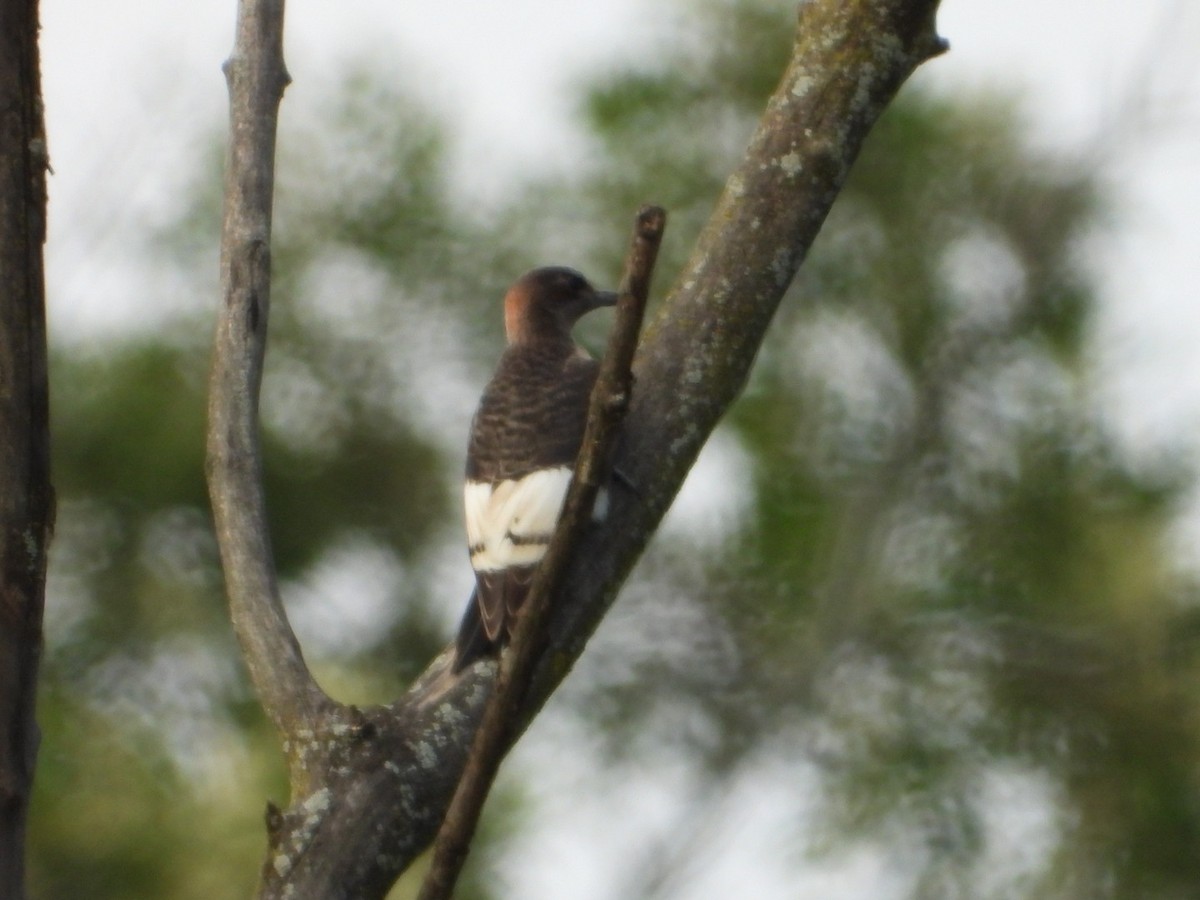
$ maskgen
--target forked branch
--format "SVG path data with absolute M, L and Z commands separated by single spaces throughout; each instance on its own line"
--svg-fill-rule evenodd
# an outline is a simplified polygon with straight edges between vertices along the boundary
M 266 336 L 275 115 L 286 78 L 280 44 L 284 0 L 241 0 L 236 50 L 229 63 L 231 133 L 222 252 L 223 291 L 210 392 L 209 480 L 234 624 L 264 707 L 290 742 L 323 754 L 327 763 L 308 770 L 293 753 L 291 804 L 271 817 L 270 850 L 260 889 L 260 898 L 312 897 L 377 900 L 431 840 L 451 801 L 495 668 L 480 664 L 452 674 L 449 653 L 441 655 L 403 697 L 389 706 L 358 710 L 331 702 L 311 678 L 280 602 L 267 531 L 257 431 L 257 401 Z M 810 247 L 872 125 L 916 66 L 945 48 L 933 27 L 939 0 L 810 0 L 803 4 L 791 61 L 687 266 L 637 351 L 632 370 L 636 380 L 614 465 L 637 491 L 612 491 L 607 528 L 585 530 L 555 591 L 547 643 L 518 634 L 516 645 L 532 641 L 534 666 L 528 688 L 515 689 L 499 740 L 501 754 L 563 679 L 645 546 L 709 434 L 741 390 L 776 309 Z M 594 476 L 579 470 L 575 482 L 582 491 Z M 551 578 L 553 547 L 542 564 L 544 578 Z M 506 668 L 522 658 L 510 649 Z
M 268 716 L 285 736 L 310 726 L 328 702 L 308 670 L 280 599 L 268 530 L 258 429 L 258 400 L 266 342 L 270 300 L 271 236 L 275 138 L 278 106 L 289 79 L 282 59 L 283 0 L 240 0 L 234 52 L 225 65 L 230 98 L 230 135 L 227 156 L 221 246 L 222 305 L 219 312 L 209 390 L 207 476 L 233 624 L 255 685 Z

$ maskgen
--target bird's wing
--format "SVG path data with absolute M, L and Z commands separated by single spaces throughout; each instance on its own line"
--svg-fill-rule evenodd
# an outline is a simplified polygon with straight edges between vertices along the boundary
M 564 466 L 536 471 L 518 479 L 506 480 L 494 485 L 484 482 L 467 482 L 464 491 L 464 503 L 471 562 L 477 574 L 477 599 L 485 632 L 489 640 L 493 640 L 511 625 L 511 617 L 521 605 L 527 592 L 533 569 L 543 556 L 555 529 L 572 475 L 571 469 Z
M 476 571 L 496 571 L 511 567 L 532 566 L 540 560 L 555 529 L 572 475 L 570 467 L 560 467 L 538 470 L 518 479 L 502 481 L 494 485 L 484 482 L 467 482 L 464 489 L 464 508 L 472 565 Z

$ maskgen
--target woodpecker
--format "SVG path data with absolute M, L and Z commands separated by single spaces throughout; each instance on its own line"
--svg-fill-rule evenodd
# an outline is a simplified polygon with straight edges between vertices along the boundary
M 503 298 L 507 345 L 474 415 L 468 444 L 464 500 L 467 541 L 477 584 L 460 627 L 454 671 L 459 671 L 479 656 L 494 652 L 510 638 L 517 614 L 557 525 L 583 437 L 590 395 L 600 364 L 571 338 L 572 326 L 588 311 L 616 304 L 617 294 L 597 290 L 579 273 L 563 266 L 533 269 L 514 283 Z

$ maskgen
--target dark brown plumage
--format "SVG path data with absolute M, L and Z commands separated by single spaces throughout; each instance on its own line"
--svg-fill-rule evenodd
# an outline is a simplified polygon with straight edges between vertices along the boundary
M 556 524 L 586 424 L 588 398 L 598 373 L 598 364 L 571 339 L 571 327 L 589 310 L 616 303 L 616 294 L 596 291 L 578 272 L 558 267 L 532 270 L 515 283 L 505 296 L 505 320 L 508 343 L 474 417 L 468 447 L 464 496 L 469 549 L 476 574 L 476 589 L 460 628 L 455 670 L 506 642 Z

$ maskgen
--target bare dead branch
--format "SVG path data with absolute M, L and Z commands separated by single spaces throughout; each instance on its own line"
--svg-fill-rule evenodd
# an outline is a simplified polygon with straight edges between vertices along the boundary
M 309 729 L 329 701 L 311 676 L 286 616 L 279 593 L 267 522 L 258 431 L 258 400 L 266 342 L 270 292 L 270 249 L 275 137 L 278 106 L 288 79 L 282 56 L 283 0 L 240 0 L 234 52 L 224 66 L 230 94 L 230 135 L 227 158 L 221 248 L 222 305 L 218 320 L 209 393 L 207 460 L 208 482 L 233 624 L 257 691 L 270 718 L 285 737 Z
M 47 550 L 53 525 L 54 502 L 49 473 L 49 414 L 43 256 L 45 237 L 47 156 L 40 87 L 37 0 L 14 0 L 0 4 L 0 108 L 4 115 L 0 133 L 0 436 L 0 624 L 0 896 L 20 900 L 25 897 L 24 866 L 26 824 L 40 734 L 34 716 L 41 648 Z
M 632 383 L 631 366 L 643 318 L 650 282 L 667 215 L 660 207 L 648 206 L 638 212 L 620 288 L 616 320 L 590 400 L 585 434 L 560 521 L 526 598 L 508 651 L 502 657 L 499 672 L 461 778 L 436 841 L 433 860 L 418 900 L 447 900 L 451 895 L 468 853 L 483 806 L 504 755 L 519 731 L 523 702 L 538 658 L 545 646 L 549 610 L 565 576 L 570 557 L 589 524 L 597 493 L 608 473 L 608 461 L 620 423 L 628 407 Z

